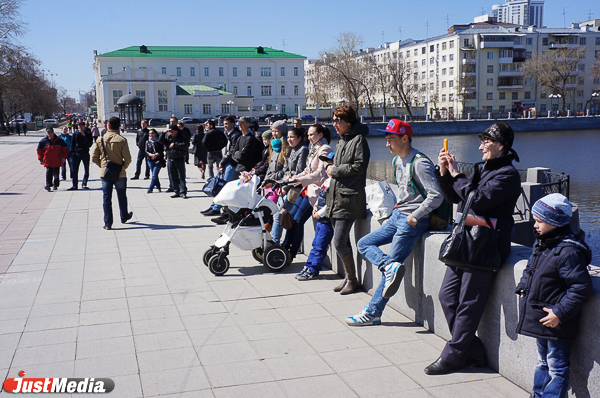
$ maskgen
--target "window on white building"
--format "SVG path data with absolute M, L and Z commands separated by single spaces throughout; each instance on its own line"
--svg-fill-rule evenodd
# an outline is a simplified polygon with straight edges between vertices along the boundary
M 224 76 L 224 69 L 223 67 L 219 67 L 218 72 L 218 73 L 220 77 Z
M 182 72 L 181 71 L 181 67 L 177 67 L 176 70 L 176 76 L 180 77 Z
M 212 114 L 212 109 L 211 104 L 203 104 L 203 113 L 204 115 L 208 115 Z
M 533 45 L 533 38 L 526 38 L 526 45 L 530 46 Z
M 299 69 L 298 67 L 294 67 L 293 72 L 294 76 L 299 76 Z
M 430 70 L 429 77 L 432 78 L 434 77 L 434 70 Z
M 426 61 L 427 60 L 423 59 L 421 61 L 421 66 L 426 66 Z
M 285 67 L 280 67 L 280 76 L 285 76 Z
M 452 80 L 451 79 L 448 83 L 449 88 L 452 88 L 454 85 L 454 81 Z
M 168 111 L 168 103 L 167 90 L 158 90 L 158 94 L 157 96 L 158 98 L 159 112 L 164 112 Z
M 271 76 L 271 67 L 261 67 L 261 76 Z
M 448 43 L 444 42 L 442 44 L 442 50 L 446 50 L 447 46 L 447 44 Z
M 519 93 L 517 92 L 512 92 L 512 100 L 517 100 L 519 99 L 518 96 Z
M 449 74 L 451 77 L 454 73 L 454 67 L 449 67 Z
M 161 69 L 161 73 L 163 74 L 167 74 L 167 69 L 166 67 L 162 67 Z
M 454 54 L 450 54 L 449 57 L 449 61 L 453 61 L 454 59 Z
M 488 78 L 487 81 L 487 86 L 493 86 L 493 80 L 495 79 L 491 78 Z
M 247 76 L 252 76 L 251 69 L 251 67 L 247 67 Z
M 195 75 L 196 77 L 195 71 L 195 67 L 190 67 L 190 76 L 194 77 Z
M 444 68 L 442 70 L 442 76 L 446 76 L 447 72 L 447 70 L 448 69 Z
M 207 77 L 209 76 L 209 67 L 204 67 L 204 76 Z
M 247 86 L 247 94 L 245 95 L 249 96 L 252 96 L 252 90 L 251 86 Z
M 285 87 L 283 84 L 280 88 L 280 92 L 282 96 L 286 95 L 286 92 Z
M 449 48 L 454 48 L 454 41 L 452 40 L 450 41 L 449 42 Z
M 233 94 L 237 96 L 238 94 L 238 88 L 237 86 L 233 86 Z
M 135 93 L 136 96 L 140 98 L 143 102 L 144 103 L 144 107 L 143 110 L 146 110 L 146 91 L 144 90 L 136 90 Z
M 487 59 L 493 59 L 494 57 L 494 53 L 492 51 L 488 51 L 487 54 Z
M 184 104 L 184 114 L 188 115 L 192 115 L 193 113 L 193 104 Z
M 293 89 L 293 92 L 295 96 L 299 95 L 299 86 L 297 85 L 295 85 Z
M 499 100 L 505 100 L 506 98 L 505 92 L 500 92 L 499 95 Z
M 579 37 L 579 44 L 582 45 L 586 45 L 586 39 L 585 37 L 581 37 L 580 39 Z
M 447 95 L 446 94 L 442 94 L 441 99 L 442 97 L 442 102 L 446 102 Z
M 493 93 L 486 93 L 486 100 L 493 100 Z
M 108 69 L 107 73 L 109 74 L 107 75 L 112 75 L 113 73 L 113 68 L 111 67 L 106 68 Z
M 268 86 L 261 86 L 261 96 L 270 96 L 272 95 L 271 91 L 271 87 L 270 85 Z
M 442 57 L 442 62 L 446 62 L 447 61 L 447 57 L 448 56 L 444 55 Z
M 118 111 L 118 107 L 117 103 L 119 99 L 123 96 L 123 91 L 121 90 L 113 90 L 113 107 L 114 111 Z
M 238 74 L 237 67 L 233 67 L 232 70 L 232 74 L 233 76 L 237 76 Z

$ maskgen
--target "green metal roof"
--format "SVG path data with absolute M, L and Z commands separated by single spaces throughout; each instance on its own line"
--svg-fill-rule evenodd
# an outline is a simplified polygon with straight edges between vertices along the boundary
M 220 47 L 198 46 L 132 46 L 98 55 L 98 57 L 142 57 L 165 58 L 181 57 L 182 58 L 306 58 L 303 56 L 267 47 Z
M 232 93 L 215 88 L 203 85 L 176 85 L 176 95 L 194 95 L 194 90 L 203 91 L 212 91 L 217 90 L 220 95 L 234 95 Z

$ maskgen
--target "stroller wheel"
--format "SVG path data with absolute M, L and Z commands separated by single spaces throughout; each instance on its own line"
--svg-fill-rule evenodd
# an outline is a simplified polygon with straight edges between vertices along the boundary
M 252 250 L 252 257 L 261 264 L 263 261 L 263 251 L 262 247 L 259 247 Z
M 230 266 L 229 259 L 223 254 L 215 254 L 210 258 L 208 267 L 211 273 L 218 276 L 223 275 L 227 272 Z
M 214 246 L 212 246 L 204 253 L 203 258 L 204 265 L 205 264 L 208 268 L 210 258 L 214 255 L 218 253 L 219 249 Z
M 268 247 L 265 252 L 263 258 L 263 262 L 264 266 L 272 272 L 276 272 L 280 271 L 287 265 L 290 254 L 281 245 L 276 244 Z

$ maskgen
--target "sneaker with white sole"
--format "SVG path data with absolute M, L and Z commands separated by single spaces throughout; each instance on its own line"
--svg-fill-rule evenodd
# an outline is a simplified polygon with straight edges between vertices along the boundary
M 364 307 L 364 309 L 359 313 L 353 316 L 346 318 L 345 322 L 351 326 L 362 326 L 377 325 L 381 324 L 381 317 L 376 316 L 372 315 L 368 312 L 368 307 Z
M 303 277 L 304 273 L 308 271 L 308 267 L 305 266 L 295 277 L 297 279 L 299 279 L 302 275 Z
M 310 268 L 306 267 L 305 267 L 301 273 L 296 276 L 296 279 L 300 281 L 318 279 L 318 273 L 314 273 Z
M 397 292 L 404 275 L 405 271 L 405 267 L 403 264 L 396 262 L 392 262 L 385 267 L 384 275 L 385 281 L 384 289 L 382 294 L 383 298 L 389 299 Z

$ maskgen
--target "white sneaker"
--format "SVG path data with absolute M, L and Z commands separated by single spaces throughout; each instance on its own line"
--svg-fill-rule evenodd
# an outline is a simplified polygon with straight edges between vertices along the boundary
M 385 279 L 385 283 L 382 295 L 384 298 L 389 299 L 397 292 L 404 275 L 405 271 L 405 267 L 403 264 L 396 262 L 392 262 L 385 267 L 384 275 Z
M 368 307 L 364 307 L 362 311 L 356 315 L 346 318 L 345 322 L 351 326 L 362 326 L 377 325 L 381 324 L 381 318 L 371 315 L 368 311 Z

